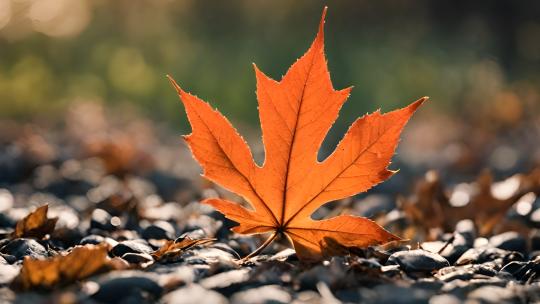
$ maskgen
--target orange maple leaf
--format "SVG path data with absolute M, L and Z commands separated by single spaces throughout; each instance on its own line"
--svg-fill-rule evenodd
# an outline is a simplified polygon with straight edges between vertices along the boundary
M 330 78 L 324 53 L 324 35 L 323 31 L 325 7 L 316 38 L 307 52 L 293 64 L 280 82 L 271 79 L 254 66 L 257 80 L 257 94 L 265 154 L 264 165 L 258 166 L 254 161 L 248 145 L 224 116 L 201 99 L 182 90 L 174 80 L 170 78 L 184 105 L 192 128 L 192 133 L 184 137 L 196 159 L 202 167 L 204 177 L 243 197 L 253 209 L 248 209 L 234 202 L 221 199 L 208 199 L 203 202 L 210 205 L 238 224 L 232 231 L 243 234 L 273 233 L 263 246 L 269 244 L 278 234 L 284 234 L 291 240 L 300 259 L 319 259 L 336 251 L 336 244 L 345 247 L 365 247 L 400 239 L 369 219 L 348 215 L 343 215 L 324 220 L 312 220 L 311 216 L 315 210 L 330 201 L 341 199 L 365 191 L 396 173 L 387 169 L 398 142 L 401 131 L 412 114 L 427 98 L 422 98 L 405 108 L 384 114 L 377 112 L 359 118 L 351 126 L 333 153 L 322 162 L 317 161 L 317 154 L 323 140 L 338 115 L 340 109 L 348 97 L 351 89 L 334 90 Z

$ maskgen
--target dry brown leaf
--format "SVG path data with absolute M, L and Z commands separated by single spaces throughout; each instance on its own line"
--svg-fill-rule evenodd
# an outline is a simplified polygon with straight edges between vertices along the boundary
M 214 239 L 192 239 L 189 237 L 184 237 L 173 241 L 173 240 L 166 241 L 164 245 L 154 252 L 152 253 L 152 257 L 157 261 L 165 261 L 170 260 L 175 258 L 181 254 L 186 250 L 195 246 L 207 244 L 216 240 Z
M 88 277 L 92 275 L 111 270 L 124 268 L 125 263 L 118 259 L 112 259 L 108 257 L 109 246 L 107 244 L 93 245 L 89 244 L 82 246 L 77 246 L 65 256 L 56 256 L 46 260 L 42 260 L 25 257 L 20 274 L 15 279 L 13 283 L 15 287 L 25 290 L 33 288 L 50 289 L 58 285 L 68 284 Z
M 15 238 L 20 238 L 25 237 L 41 239 L 47 235 L 53 233 L 58 218 L 47 218 L 48 206 L 49 205 L 45 205 L 38 208 L 22 219 L 17 222 L 15 230 L 10 237 Z
M 433 231 L 452 232 L 458 222 L 463 219 L 471 219 L 476 225 L 481 236 L 488 236 L 494 233 L 505 231 L 505 227 L 516 227 L 505 222 L 504 218 L 510 208 L 524 195 L 531 192 L 540 194 L 540 170 L 536 170 L 528 174 L 517 174 L 499 182 L 494 182 L 491 173 L 487 170 L 482 172 L 475 181 L 469 184 L 463 184 L 462 188 L 470 190 L 447 190 L 435 170 L 427 173 L 425 179 L 421 180 L 417 185 L 415 193 L 412 197 L 400 201 L 401 207 L 416 228 L 421 232 L 425 233 L 426 239 L 435 239 Z M 456 201 L 460 200 L 467 204 L 456 206 Z

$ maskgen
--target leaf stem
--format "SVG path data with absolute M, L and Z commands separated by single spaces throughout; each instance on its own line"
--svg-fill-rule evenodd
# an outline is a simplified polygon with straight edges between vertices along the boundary
M 278 231 L 274 231 L 270 237 L 264 241 L 265 242 L 254 251 L 249 254 L 245 257 L 240 260 L 240 263 L 243 263 L 256 256 L 262 252 L 265 248 L 273 242 L 278 235 Z

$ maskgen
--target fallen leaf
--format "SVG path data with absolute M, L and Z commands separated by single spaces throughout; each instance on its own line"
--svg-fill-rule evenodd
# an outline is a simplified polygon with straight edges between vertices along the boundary
M 186 250 L 195 246 L 207 244 L 215 241 L 214 239 L 210 239 L 206 238 L 202 239 L 192 239 L 189 237 L 182 237 L 176 240 L 169 240 L 164 243 L 159 249 L 152 253 L 152 257 L 157 261 L 165 261 L 172 260 L 181 254 Z
M 115 269 L 123 268 L 125 264 L 118 259 L 112 259 L 108 257 L 108 252 L 109 246 L 106 244 L 94 245 L 77 246 L 65 256 L 58 256 L 45 260 L 33 259 L 29 257 L 25 257 L 22 268 L 20 273 L 13 283 L 15 287 L 24 290 L 28 290 L 33 288 L 50 289 L 61 284 L 68 284 L 88 277 L 95 274 Z
M 536 196 L 540 191 L 540 170 L 534 170 L 528 174 L 516 174 L 502 181 L 494 182 L 490 171 L 484 170 L 475 181 L 458 185 L 452 190 L 447 189 L 436 171 L 429 171 L 423 180 L 418 181 L 413 197 L 399 199 L 400 208 L 405 212 L 413 227 L 417 228 L 414 237 L 418 240 L 422 239 L 433 240 L 437 239 L 438 234 L 445 232 L 453 232 L 458 222 L 463 219 L 471 219 L 475 224 L 481 237 L 510 230 L 519 231 L 524 230 L 523 225 L 515 226 L 519 223 L 510 223 L 505 217 L 509 210 L 513 206 L 525 195 L 530 193 Z
M 236 203 L 220 199 L 208 199 L 203 202 L 212 206 L 239 225 L 232 230 L 242 234 L 256 234 L 273 232 L 269 244 L 278 234 L 285 234 L 292 242 L 299 258 L 306 260 L 317 260 L 336 251 L 328 239 L 345 247 L 365 247 L 399 239 L 369 219 L 348 215 L 342 215 L 330 219 L 315 221 L 310 218 L 312 213 L 327 202 L 344 198 L 365 191 L 396 173 L 387 169 L 396 147 L 401 131 L 412 114 L 427 98 L 422 98 L 405 108 L 384 114 L 377 112 L 359 118 L 351 126 L 333 153 L 321 163 L 317 159 L 318 151 L 323 140 L 338 115 L 340 109 L 348 97 L 351 89 L 334 90 L 330 78 L 324 53 L 324 35 L 323 31 L 325 8 L 316 38 L 307 52 L 293 64 L 281 81 L 275 81 L 266 76 L 255 66 L 259 112 L 265 149 L 265 162 L 259 167 L 253 160 L 251 152 L 245 141 L 224 116 L 201 99 L 184 91 L 170 78 L 184 105 L 193 131 L 185 138 L 194 156 L 204 169 L 204 177 L 244 197 L 253 209 L 247 209 Z
M 48 206 L 49 205 L 45 205 L 38 208 L 22 219 L 17 222 L 15 230 L 10 237 L 14 238 L 18 238 L 27 237 L 41 239 L 47 235 L 53 233 L 58 218 L 47 218 Z

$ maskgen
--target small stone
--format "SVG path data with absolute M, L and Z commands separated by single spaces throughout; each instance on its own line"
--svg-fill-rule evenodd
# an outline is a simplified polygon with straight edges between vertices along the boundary
M 18 259 L 15 256 L 7 254 L 0 253 L 0 255 L 4 261 L 8 264 L 12 264 L 16 263 Z
M 511 274 L 513 278 L 518 280 L 522 282 L 526 282 L 532 278 L 536 277 L 540 272 L 540 259 L 535 261 L 521 262 L 517 261 L 513 261 L 505 265 L 500 271 L 502 273 L 507 273 Z
M 456 280 L 444 284 L 440 291 L 440 292 L 445 293 L 450 293 L 455 295 L 464 296 L 471 291 L 483 286 L 500 286 L 498 287 L 507 286 L 508 280 L 497 277 L 491 277 L 489 278 L 472 279 L 468 281 Z
M 14 199 L 14 198 L 10 191 L 6 189 L 0 188 L 0 213 L 3 213 L 9 210 L 13 207 Z
M 189 237 L 193 239 L 200 239 L 208 237 L 206 232 L 202 229 L 198 229 L 188 230 L 186 227 L 186 231 L 188 232 L 183 233 L 178 239 Z
M 285 262 L 283 261 L 294 259 L 296 256 L 296 252 L 295 250 L 291 248 L 287 248 L 277 253 L 268 259 L 271 261 L 278 261 Z
M 387 265 L 396 264 L 400 266 L 404 271 L 409 272 L 430 272 L 446 267 L 450 265 L 448 261 L 444 258 L 438 254 L 423 250 L 419 249 L 418 250 L 404 251 L 397 252 L 391 255 L 387 261 Z
M 135 301 L 140 302 L 152 302 L 158 299 L 163 291 L 163 289 L 157 282 L 155 276 L 139 271 L 125 271 L 121 272 L 115 272 L 101 276 L 96 279 L 99 286 L 99 289 L 90 296 L 95 300 L 106 303 L 116 303 L 120 302 L 127 303 L 131 303 Z
M 476 264 L 481 264 L 487 262 L 497 262 L 501 267 L 505 264 L 511 261 L 519 261 L 523 260 L 523 255 L 517 252 L 512 252 L 497 248 L 471 248 L 464 253 L 456 262 L 455 265 Z
M 89 244 L 96 245 L 97 245 L 105 241 L 105 237 L 98 235 L 89 235 L 80 240 L 82 241 L 78 244 L 83 245 Z
M 90 224 L 90 228 L 102 230 L 107 231 L 112 231 L 116 229 L 116 228 L 111 221 L 113 217 L 106 211 L 98 208 L 99 209 L 95 209 L 92 213 Z
M 435 276 L 440 280 L 446 282 L 450 282 L 456 280 L 469 281 L 467 280 L 482 278 L 493 277 L 497 275 L 497 271 L 492 268 L 492 265 L 476 264 L 468 264 L 470 265 L 458 266 L 452 266 L 443 268 L 439 270 Z
M 143 240 L 129 240 L 118 243 L 111 251 L 112 256 L 122 257 L 127 253 L 142 253 L 149 254 L 155 251 Z
M 438 295 L 432 296 L 429 300 L 429 304 L 459 304 L 463 302 L 457 297 L 453 295 L 449 294 L 441 294 L 443 295 Z
M 0 303 L 17 303 L 15 302 L 16 294 L 10 288 L 6 287 L 0 287 Z M 20 297 L 17 298 L 19 299 L 17 299 L 19 303 L 23 303 L 24 302 L 20 301 Z
M 221 304 L 225 304 L 229 303 L 225 297 L 219 293 L 211 290 L 208 290 L 196 284 L 191 284 L 173 291 L 165 295 L 162 299 L 162 303 L 169 304 L 185 304 L 206 303 Z
M 431 252 L 437 252 L 443 257 L 448 260 L 449 264 L 454 264 L 461 255 L 473 246 L 469 242 L 463 235 L 459 233 L 455 233 L 452 237 L 450 244 L 447 245 L 447 242 L 426 242 L 422 243 L 422 248 L 427 250 Z M 443 248 L 442 252 L 438 252 Z
M 489 239 L 489 243 L 494 247 L 510 251 L 514 251 L 522 253 L 527 253 L 527 246 L 525 238 L 518 234 L 517 232 L 509 231 L 510 232 L 505 232 L 494 236 Z
M 539 251 L 540 249 L 540 230 L 534 229 L 531 233 L 529 237 L 530 239 L 531 251 Z
M 215 248 L 228 253 L 233 257 L 237 259 L 239 259 L 241 258 L 239 254 L 232 248 L 228 245 L 224 243 L 213 243 L 210 248 Z
M 21 260 L 26 256 L 37 259 L 38 258 L 42 258 L 48 255 L 46 248 L 35 240 L 31 239 L 20 238 L 11 241 L 7 244 L 0 248 L 0 252 L 6 254 L 11 255 L 17 258 L 17 260 Z
M 291 295 L 285 289 L 280 286 L 276 285 L 267 285 L 261 287 L 249 289 L 248 290 L 235 293 L 231 298 L 231 302 L 237 304 L 247 304 L 270 303 L 290 303 L 292 299 Z
M 6 285 L 10 283 L 19 273 L 20 269 L 20 266 L 5 264 L 0 263 L 0 286 Z
M 484 286 L 470 292 L 468 296 L 468 300 L 475 300 L 481 303 L 491 303 L 495 304 L 502 303 L 520 303 L 520 298 L 516 292 L 516 291 L 511 288 L 500 287 L 496 286 Z
M 212 289 L 216 290 L 225 295 L 229 295 L 239 290 L 249 279 L 250 269 L 246 268 L 235 270 L 220 273 L 204 279 L 199 282 L 201 286 L 207 289 Z
M 185 254 L 185 258 L 184 260 L 186 264 L 192 264 L 190 265 L 199 264 L 212 265 L 213 270 L 214 268 L 214 273 L 227 271 L 237 269 L 238 265 L 234 256 L 229 252 L 218 249 L 218 248 L 209 247 L 207 248 L 203 248 L 192 250 L 187 251 Z
M 127 253 L 122 256 L 124 260 L 131 264 L 138 264 L 145 263 L 153 261 L 153 259 L 151 255 L 143 253 Z
M 400 267 L 399 265 L 387 265 L 381 267 L 381 272 L 385 275 L 389 277 L 391 277 L 396 276 L 401 274 Z
M 142 232 L 141 236 L 145 239 L 165 239 L 169 240 L 174 239 L 176 233 L 174 228 L 172 224 L 166 221 L 157 221 L 152 224 L 146 227 Z
M 336 284 L 342 280 L 346 279 L 348 272 L 350 268 L 348 261 L 341 257 L 333 257 L 330 261 L 326 261 L 301 273 L 296 277 L 297 282 L 301 289 L 310 289 L 315 290 L 320 282 L 324 283 L 329 286 Z
M 293 304 L 322 304 L 324 303 L 319 293 L 315 291 L 307 290 L 306 291 L 302 291 L 297 293 L 294 301 L 290 302 Z
M 460 234 L 464 239 L 465 241 L 463 245 L 470 247 L 473 247 L 477 234 L 474 222 L 469 219 L 465 219 L 458 222 L 455 229 L 456 234 Z
M 14 228 L 17 222 L 17 219 L 13 217 L 11 213 L 9 212 L 0 212 L 0 227 L 3 228 Z
M 540 228 L 540 208 L 539 208 L 535 210 L 529 215 L 530 221 L 533 225 L 534 227 L 539 228 Z
M 397 286 L 392 284 L 385 284 L 383 285 L 379 285 L 373 288 L 374 294 L 370 296 L 366 302 L 373 303 L 426 303 L 430 297 L 434 295 L 435 291 L 420 288 L 406 287 Z

